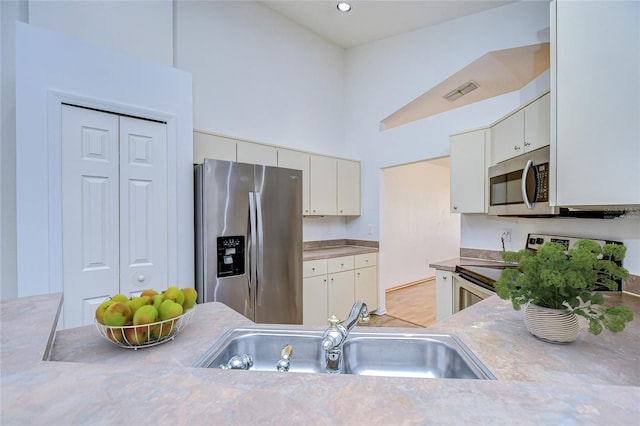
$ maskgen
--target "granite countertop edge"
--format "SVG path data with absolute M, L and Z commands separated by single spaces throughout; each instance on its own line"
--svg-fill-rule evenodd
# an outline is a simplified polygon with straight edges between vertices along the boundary
M 303 251 L 303 261 L 307 261 L 320 260 L 338 257 L 372 253 L 378 253 L 378 247 L 369 245 L 358 245 L 356 241 L 355 243 L 330 246 L 307 248 Z

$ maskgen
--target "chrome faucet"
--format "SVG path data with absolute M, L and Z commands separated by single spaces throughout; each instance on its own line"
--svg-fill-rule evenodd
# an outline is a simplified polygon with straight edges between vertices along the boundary
M 326 373 L 331 373 L 338 374 L 342 372 L 342 355 L 344 343 L 353 327 L 360 321 L 365 322 L 369 321 L 369 314 L 368 309 L 365 303 L 361 301 L 357 301 L 352 308 L 349 316 L 346 320 L 342 322 L 333 314 L 328 320 L 330 327 L 324 332 L 321 344 L 322 351 L 325 351 L 326 369 Z

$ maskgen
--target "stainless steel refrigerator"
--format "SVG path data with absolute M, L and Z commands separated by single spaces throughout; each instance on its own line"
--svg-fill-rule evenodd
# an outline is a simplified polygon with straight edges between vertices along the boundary
M 302 171 L 289 169 L 207 159 L 195 167 L 196 288 L 199 303 L 215 301 L 223 303 L 257 323 L 302 324 Z

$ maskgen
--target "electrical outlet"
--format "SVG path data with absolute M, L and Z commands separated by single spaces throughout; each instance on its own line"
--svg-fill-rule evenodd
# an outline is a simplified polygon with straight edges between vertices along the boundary
M 503 238 L 504 242 L 511 242 L 511 229 L 503 229 L 503 232 L 501 237 Z
M 374 225 L 370 224 L 368 226 L 368 235 L 373 235 L 373 230 L 374 232 L 373 226 Z

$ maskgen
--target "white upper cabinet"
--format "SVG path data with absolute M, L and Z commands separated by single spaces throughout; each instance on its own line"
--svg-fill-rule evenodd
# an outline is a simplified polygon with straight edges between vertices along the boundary
M 337 211 L 337 162 L 335 158 L 318 155 L 310 155 L 310 191 L 309 198 L 311 215 L 336 215 Z
M 193 159 L 194 164 L 198 164 L 203 163 L 205 158 L 229 161 L 236 161 L 236 140 L 234 139 L 208 133 L 199 131 L 194 131 L 194 145 L 193 149 L 194 161 Z
M 550 94 L 547 93 L 525 107 L 524 110 L 525 117 L 524 122 L 524 151 L 526 152 L 541 148 L 550 144 L 550 124 L 551 120 L 550 111 Z
M 278 148 L 278 167 L 294 169 L 302 171 L 302 209 L 303 215 L 309 215 L 310 211 L 309 202 L 309 189 L 310 167 L 310 155 L 307 153 L 288 149 Z
M 487 184 L 486 180 L 487 168 L 485 158 L 487 157 L 488 141 L 490 133 L 490 129 L 480 129 L 467 132 L 450 135 L 450 213 L 487 213 Z
M 640 203 L 640 32 L 640 2 L 588 2 L 559 1 L 551 3 L 551 77 L 553 130 L 551 147 L 552 159 L 551 169 L 552 173 L 551 202 L 564 207 L 638 207 Z
M 360 163 L 356 161 L 337 159 L 337 215 L 351 215 L 355 216 L 360 215 Z
M 278 163 L 276 147 L 262 144 L 238 140 L 236 148 L 237 150 L 237 161 L 243 163 L 263 165 L 276 167 Z
M 360 199 L 361 171 L 360 161 L 356 161 L 321 155 L 217 135 L 209 132 L 196 130 L 194 134 L 194 163 L 201 163 L 206 158 L 302 170 L 302 211 L 304 216 L 356 216 L 360 215 L 361 205 Z
M 491 145 L 492 159 L 491 164 L 495 164 L 544 146 L 549 145 L 550 141 L 550 97 L 548 93 L 543 96 L 524 106 L 505 118 L 494 124 L 491 128 Z

